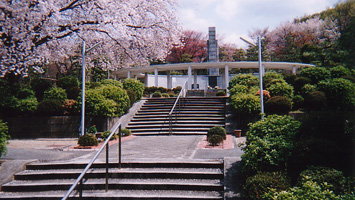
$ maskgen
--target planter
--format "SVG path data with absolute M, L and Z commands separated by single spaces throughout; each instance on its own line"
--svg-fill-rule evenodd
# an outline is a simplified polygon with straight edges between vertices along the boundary
M 241 130 L 240 129 L 236 129 L 235 131 L 234 129 L 234 136 L 237 137 L 241 137 Z

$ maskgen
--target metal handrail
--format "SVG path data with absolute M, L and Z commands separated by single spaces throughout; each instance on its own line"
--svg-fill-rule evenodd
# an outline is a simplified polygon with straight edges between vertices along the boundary
M 169 115 L 169 135 L 173 134 L 172 133 L 172 115 L 174 112 L 176 106 L 179 105 L 178 108 L 179 106 L 179 113 L 180 111 L 181 105 L 180 98 L 185 96 L 186 94 L 186 85 L 188 81 L 185 81 L 181 90 L 175 101 L 173 106 L 172 107 L 168 115 Z M 177 114 L 175 111 L 175 124 L 177 120 Z
M 119 123 L 112 129 L 111 133 L 105 141 L 104 143 L 98 151 L 90 161 L 87 165 L 83 171 L 76 180 L 70 188 L 62 199 L 62 200 L 66 200 L 73 191 L 78 185 L 80 182 L 80 187 L 79 196 L 81 199 L 82 195 L 82 180 L 87 172 L 103 150 L 106 146 L 106 183 L 105 190 L 107 193 L 108 189 L 108 147 L 109 147 L 108 143 L 117 130 L 118 128 L 119 132 L 118 133 L 120 142 L 119 145 L 121 145 L 121 123 Z M 121 152 L 119 152 L 119 166 L 121 166 L 121 162 L 120 155 L 121 157 Z

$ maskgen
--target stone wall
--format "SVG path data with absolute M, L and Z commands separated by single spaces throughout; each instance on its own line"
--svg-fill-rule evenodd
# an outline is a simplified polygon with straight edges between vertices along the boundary
M 51 116 L 49 117 L 30 117 L 8 118 L 4 120 L 7 121 L 9 129 L 9 133 L 12 139 L 38 138 L 77 138 L 79 134 L 80 130 L 81 116 Z M 117 122 L 119 118 L 90 117 L 87 117 L 85 121 L 86 129 L 92 125 L 96 125 L 98 131 L 100 132 L 108 130 Z

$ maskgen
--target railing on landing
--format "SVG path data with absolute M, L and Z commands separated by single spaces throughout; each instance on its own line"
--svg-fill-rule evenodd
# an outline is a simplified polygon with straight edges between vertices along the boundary
M 109 147 L 108 143 L 113 135 L 115 134 L 118 129 L 119 140 L 118 157 L 118 165 L 120 169 L 121 167 L 121 140 L 122 136 L 121 131 L 121 123 L 119 123 L 112 129 L 111 133 L 105 141 L 104 143 L 98 151 L 93 157 L 83 171 L 76 180 L 70 188 L 62 199 L 62 200 L 66 200 L 77 186 L 80 182 L 79 189 L 79 198 L 82 199 L 83 179 L 85 175 L 95 161 L 106 146 L 106 165 L 105 182 L 106 180 L 105 186 L 105 190 L 107 193 L 108 189 L 108 176 L 109 160 L 108 155 L 109 157 Z
M 180 114 L 181 110 L 181 100 L 183 100 L 183 96 L 184 97 L 186 96 L 187 88 L 187 82 L 189 81 L 185 81 L 180 92 L 175 101 L 174 104 L 169 113 L 169 135 L 172 135 L 173 116 L 174 113 L 175 115 L 175 124 L 177 121 L 177 115 Z M 177 106 L 178 108 L 178 110 L 176 112 L 175 109 Z

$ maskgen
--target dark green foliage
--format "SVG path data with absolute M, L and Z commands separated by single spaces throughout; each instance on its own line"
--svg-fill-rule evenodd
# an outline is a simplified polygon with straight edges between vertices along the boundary
M 237 84 L 233 86 L 230 90 L 230 96 L 232 96 L 239 93 L 248 93 L 249 90 L 247 86 L 243 85 L 241 85 Z
M 227 139 L 226 138 L 226 132 L 224 128 L 220 126 L 215 126 L 211 128 L 210 128 L 207 133 L 207 138 L 208 138 L 214 135 L 218 135 L 222 137 L 223 140 Z
M 182 87 L 180 86 L 175 87 L 177 88 L 173 88 L 173 90 L 175 94 L 179 94 L 180 90 L 181 92 Z
M 67 97 L 66 91 L 62 88 L 58 87 L 54 87 L 50 88 L 51 89 L 45 91 L 44 94 L 43 99 L 46 100 L 58 100 L 58 101 L 63 103 Z
M 62 106 L 62 102 L 58 101 L 60 100 L 52 99 L 45 99 L 38 104 L 36 113 L 40 115 L 50 116 L 53 115 L 63 115 L 64 109 Z
M 136 79 L 132 79 L 131 78 L 127 79 L 124 79 L 123 84 L 123 88 L 127 90 L 133 90 L 136 94 L 136 100 L 140 100 L 142 98 L 145 87 L 143 83 Z M 132 103 L 134 103 L 133 101 Z
M 309 84 L 305 84 L 301 89 L 301 95 L 306 96 L 312 92 L 317 90 L 317 87 L 313 85 Z
M 334 67 L 330 69 L 332 79 L 333 78 L 341 78 L 349 76 L 351 76 L 351 74 L 350 70 L 342 66 L 336 66 L 338 67 Z
M 248 174 L 254 174 L 261 171 L 279 171 L 285 170 L 288 159 L 290 158 L 292 149 L 294 148 L 295 136 L 300 126 L 300 122 L 296 121 L 292 117 L 288 116 L 269 115 L 263 120 L 258 121 L 253 124 L 250 124 L 250 128 L 247 134 L 247 138 L 246 145 L 243 149 L 245 153 L 242 156 L 243 169 Z
M 136 93 L 132 90 L 129 89 L 125 91 L 127 91 L 127 94 L 129 98 L 131 106 L 137 101 L 137 97 Z
M 292 100 L 293 105 L 292 108 L 293 110 L 297 110 L 301 108 L 303 108 L 304 104 L 304 98 L 300 95 L 295 95 Z
M 131 131 L 128 129 L 121 129 L 121 132 L 122 136 L 130 136 L 131 135 Z
M 162 93 L 158 91 L 155 91 L 152 95 L 152 97 L 162 97 Z
M 308 78 L 311 80 L 311 84 L 315 84 L 319 82 L 320 81 L 324 80 L 329 79 L 331 74 L 326 68 L 318 67 L 312 67 L 308 68 L 301 69 L 300 76 Z
M 216 96 L 225 96 L 226 95 L 225 91 L 221 90 L 219 90 L 216 94 Z
M 31 97 L 35 97 L 35 92 L 29 88 L 22 88 L 17 92 L 16 97 L 19 99 L 26 99 Z
M 290 85 L 284 81 L 280 82 L 276 82 L 275 84 L 271 84 L 270 86 L 265 89 L 270 92 L 270 96 L 272 97 L 277 96 L 285 96 L 291 99 L 292 99 L 293 95 L 293 86 Z
M 271 82 L 272 81 L 278 79 L 284 80 L 282 79 L 284 79 L 282 74 L 275 72 L 266 72 L 263 76 L 263 84 L 266 86 L 270 84 Z
M 79 145 L 82 146 L 96 146 L 98 145 L 98 141 L 96 137 L 94 136 L 96 135 L 90 134 L 86 134 L 84 135 L 79 137 L 78 142 Z
M 327 99 L 324 93 L 325 92 L 317 91 L 313 91 L 306 95 L 305 96 L 304 101 L 304 105 L 303 105 L 306 110 L 321 110 L 326 108 L 327 103 Z
M 97 132 L 97 130 L 96 125 L 94 125 L 90 127 L 89 128 L 87 131 L 87 133 L 92 134 L 96 134 Z
M 337 78 L 335 79 L 328 80 L 326 81 L 322 81 L 317 84 L 317 88 L 321 91 L 324 92 L 327 98 L 327 102 L 330 107 L 336 109 L 336 108 L 341 109 L 353 109 L 354 103 L 355 91 L 354 84 L 350 81 L 346 79 L 341 78 Z
M 343 193 L 344 191 L 345 182 L 346 180 L 342 172 L 328 167 L 316 167 L 312 166 L 300 173 L 300 176 L 298 180 L 298 184 L 301 185 L 310 180 L 311 181 L 316 182 L 319 186 L 324 186 L 326 182 L 326 185 L 328 187 L 323 189 L 329 189 L 333 191 L 338 195 Z
M 310 84 L 311 83 L 311 79 L 309 78 L 303 77 L 299 77 L 295 79 L 293 84 L 295 92 L 298 93 L 300 93 L 303 86 L 307 84 Z
M 268 100 L 265 103 L 265 112 L 269 114 L 288 114 L 291 110 L 292 104 L 291 100 L 287 97 L 283 96 L 276 96 L 272 97 Z
M 231 97 L 231 101 L 230 103 L 232 107 L 236 113 L 249 114 L 254 114 L 260 112 L 260 101 L 259 97 L 253 94 L 236 94 L 232 96 Z
M 290 180 L 283 173 L 279 172 L 265 172 L 263 173 L 259 173 L 255 175 L 248 178 L 247 179 L 244 188 L 245 193 L 249 200 L 250 199 L 256 200 L 259 199 L 264 199 L 263 196 L 264 194 L 269 192 L 272 189 L 279 192 L 279 191 L 286 190 L 290 187 Z
M 0 158 L 7 153 L 7 147 L 6 149 L 7 140 L 11 138 L 10 137 L 8 134 L 8 127 L 6 123 L 4 123 L 0 118 Z
M 79 81 L 77 77 L 70 75 L 69 76 L 65 76 L 59 79 L 57 83 L 57 86 L 66 90 L 70 88 L 78 88 L 79 86 Z
M 101 135 L 102 140 L 104 141 L 108 138 L 111 133 L 110 131 L 104 131 Z M 113 140 L 117 138 L 118 137 L 114 134 L 110 139 L 111 140 Z
M 39 102 L 40 101 L 44 98 L 43 97 L 45 91 L 50 89 L 53 86 L 54 82 L 49 80 L 38 78 L 40 77 L 36 77 L 31 81 L 31 85 L 34 91 L 35 91 L 35 95 Z
M 100 83 L 103 85 L 113 85 L 117 87 L 123 88 L 123 85 L 121 81 L 117 81 L 112 79 L 105 79 L 106 80 L 102 80 Z
M 207 140 L 211 146 L 218 146 L 222 141 L 223 143 L 223 139 L 222 136 L 218 135 L 213 135 L 209 137 L 207 137 Z
M 229 88 L 233 88 L 236 84 L 243 85 L 250 87 L 257 86 L 259 85 L 259 78 L 250 74 L 238 74 L 230 80 L 229 84 Z
M 167 93 L 162 93 L 162 97 L 167 98 L 169 98 L 171 96 Z
M 81 89 L 77 87 L 74 87 L 66 89 L 67 97 L 69 99 L 74 99 L 74 100 L 78 99 L 79 94 L 81 93 Z
M 38 106 L 38 102 L 35 96 L 32 96 L 25 99 L 20 99 L 17 101 L 16 110 L 21 113 L 27 114 L 31 114 L 35 112 L 36 111 Z

